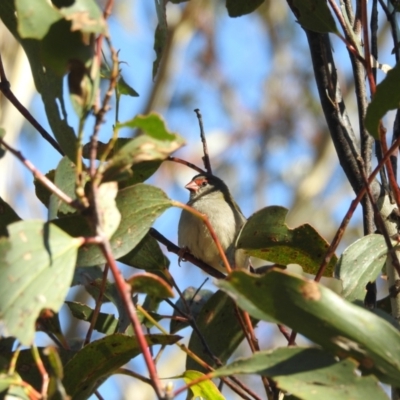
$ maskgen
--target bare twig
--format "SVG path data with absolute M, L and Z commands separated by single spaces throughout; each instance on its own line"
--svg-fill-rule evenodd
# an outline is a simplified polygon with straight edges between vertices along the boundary
M 193 169 L 199 173 L 205 173 L 205 171 L 204 170 L 189 162 L 176 157 L 170 156 L 165 160 L 171 161 L 185 165 L 192 169 Z
M 6 76 L 1 56 L 0 53 L 0 90 L 3 94 L 14 106 L 21 114 L 41 135 L 47 142 L 49 142 L 63 157 L 65 154 L 57 142 L 39 123 L 32 115 L 19 101 L 13 93 L 10 88 L 10 84 Z
M 37 179 L 48 189 L 54 194 L 67 204 L 72 207 L 79 210 L 83 210 L 84 206 L 78 202 L 72 199 L 55 185 L 55 184 L 39 171 L 36 168 L 33 164 L 22 155 L 22 153 L 14 149 L 10 146 L 0 137 L 0 144 L 17 157 L 26 167 L 28 169 L 32 172 L 33 176 Z
M 142 330 L 137 314 L 136 310 L 131 297 L 131 287 L 125 281 L 112 254 L 111 246 L 108 239 L 104 238 L 101 247 L 101 249 L 111 270 L 114 277 L 116 286 L 126 309 L 136 337 L 144 358 L 150 377 L 152 384 L 157 396 L 160 400 L 164 398 L 163 391 L 164 393 L 163 386 L 158 376 L 154 362 L 151 356 L 150 350 Z
M 42 383 L 41 394 L 43 399 L 47 399 L 47 394 L 49 383 L 49 376 L 45 368 L 36 345 L 32 344 L 34 345 L 31 346 L 32 356 L 40 373 L 42 377 Z
M 200 134 L 203 146 L 203 151 L 204 155 L 202 158 L 207 173 L 212 174 L 212 171 L 210 159 L 207 146 L 207 142 L 206 139 L 203 125 L 202 116 L 199 109 L 195 109 L 194 112 L 196 113 L 199 123 L 200 130 Z
M 84 346 L 88 344 L 90 342 L 92 333 L 99 315 L 101 306 L 106 284 L 107 282 L 107 277 L 109 269 L 109 267 L 107 263 L 106 264 L 104 268 L 103 275 L 98 295 L 92 317 L 90 321 L 90 325 L 84 342 Z

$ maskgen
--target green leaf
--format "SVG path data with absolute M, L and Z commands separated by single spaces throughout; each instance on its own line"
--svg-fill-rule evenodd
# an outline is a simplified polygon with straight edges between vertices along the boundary
M 0 318 L 4 323 L 7 335 L 14 336 L 19 339 L 22 344 L 28 345 L 32 343 L 35 332 L 35 322 L 42 309 L 49 308 L 57 312 L 63 303 L 71 282 L 75 265 L 77 250 L 82 240 L 72 238 L 52 224 L 45 224 L 39 221 L 20 221 L 8 226 L 9 236 L 8 240 L 0 241 L 0 281 L 4 283 L 0 296 Z
M 72 31 L 79 31 L 85 33 L 107 34 L 107 26 L 103 17 L 103 13 L 95 0 L 76 0 L 68 7 L 59 8 L 66 20 L 73 22 L 71 27 Z
M 118 95 L 125 95 L 133 97 L 139 97 L 139 94 L 128 84 L 127 83 L 121 75 L 120 77 L 117 84 Z
M 121 216 L 121 222 L 111 239 L 111 247 L 115 258 L 119 258 L 123 256 L 133 249 L 141 241 L 155 221 L 163 212 L 171 206 L 171 201 L 160 188 L 144 184 L 138 184 L 119 191 L 116 199 L 116 203 Z M 78 266 L 91 266 L 100 264 L 105 262 L 105 258 L 97 245 L 86 245 L 81 248 L 78 255 Z M 60 220 L 61 223 L 69 217 Z
M 217 400 L 225 400 L 225 398 L 218 389 L 216 385 L 210 380 L 204 381 L 195 385 L 191 386 L 189 390 L 194 398 L 208 399 Z M 186 384 L 188 384 L 197 379 L 205 375 L 200 372 L 191 370 L 186 370 L 182 376 Z
M 265 0 L 245 0 L 247 1 L 239 0 L 226 0 L 226 6 L 228 13 L 230 17 L 237 17 L 248 14 L 256 10 L 264 1 Z
M 173 298 L 174 294 L 171 288 L 165 281 L 156 275 L 149 273 L 139 273 L 128 279 L 127 282 L 132 288 L 132 293 L 145 293 L 153 297 L 161 299 L 168 298 Z
M 21 219 L 8 203 L 6 202 L 0 197 L 0 237 L 3 236 L 8 236 L 8 232 L 7 227 L 10 224 L 14 222 L 20 221 Z
M 95 323 L 94 328 L 96 331 L 109 335 L 115 333 L 117 330 L 119 322 L 117 318 L 113 315 L 100 312 Z M 66 301 L 65 303 L 69 308 L 73 316 L 78 319 L 85 321 L 90 322 L 93 316 L 94 310 L 84 304 L 76 302 Z
M 288 211 L 286 208 L 278 206 L 271 206 L 260 210 L 250 217 L 244 226 L 238 238 L 237 247 L 245 249 L 246 253 L 252 256 L 283 265 L 294 263 L 302 266 L 304 272 L 316 275 L 325 253 L 328 247 L 328 243 L 322 238 L 314 228 L 307 224 L 302 225 L 294 229 L 289 229 L 285 223 L 285 219 Z M 332 258 L 325 271 L 325 276 L 332 276 L 334 267 L 337 261 L 336 255 Z
M 143 133 L 128 142 L 113 155 L 105 169 L 103 179 L 105 181 L 126 179 L 131 173 L 130 168 L 134 165 L 146 161 L 163 160 L 183 145 L 184 141 L 180 136 L 169 132 L 166 128 L 164 122 L 159 115 L 152 113 L 146 116 L 139 115 L 132 120 L 122 124 L 117 124 L 117 130 L 126 127 L 140 129 Z
M 389 110 L 393 110 L 399 108 L 400 98 L 400 63 L 397 63 L 395 67 L 389 71 L 381 83 L 377 85 L 375 94 L 367 109 L 367 112 L 365 118 L 365 124 L 368 131 L 375 139 L 379 139 L 379 134 L 378 130 L 380 121 Z
M 196 321 L 198 327 L 204 339 L 215 356 L 224 363 L 234 352 L 244 338 L 244 334 L 235 311 L 235 302 L 222 291 L 218 291 L 209 299 L 203 307 Z M 210 365 L 216 367 L 215 360 L 207 353 L 203 343 L 195 331 L 191 335 L 188 348 Z M 186 369 L 207 372 L 203 367 L 189 357 L 187 357 L 186 365 Z
M 47 187 L 42 184 L 40 180 L 34 178 L 35 193 L 37 198 L 48 208 L 49 208 L 50 204 L 50 198 L 52 193 L 50 191 Z M 45 175 L 50 181 L 54 183 L 55 177 L 55 171 L 56 173 L 55 169 L 51 170 L 47 173 Z
M 293 394 L 299 398 L 307 400 L 333 400 L 342 399 L 363 400 L 367 399 L 382 400 L 389 400 L 375 377 L 370 375 L 365 377 L 359 376 L 356 371 L 357 364 L 352 360 L 346 359 L 338 362 L 333 356 L 318 348 L 296 348 L 292 347 L 260 352 L 253 355 L 251 357 L 237 360 L 227 366 L 220 368 L 212 374 L 216 377 L 229 376 L 240 374 L 256 374 L 266 376 L 274 380 L 279 388 Z
M 189 314 L 196 320 L 204 306 L 214 293 L 210 290 L 206 289 L 197 290 L 195 287 L 189 287 L 182 292 L 183 299 L 180 297 L 175 304 L 177 308 L 185 314 Z M 173 334 L 186 327 L 189 326 L 189 322 L 175 319 L 171 319 L 170 328 L 170 333 Z M 180 317 L 183 315 L 174 309 L 173 317 Z
M 244 271 L 235 271 L 228 276 L 226 281 L 218 281 L 218 286 L 235 298 L 239 306 L 255 317 L 273 318 L 280 323 L 288 326 L 321 346 L 326 350 L 342 357 L 352 357 L 360 363 L 360 369 L 365 373 L 373 373 L 383 382 L 400 386 L 400 333 L 391 325 L 383 319 L 364 309 L 346 301 L 327 288 L 313 281 L 309 281 L 290 273 L 275 269 L 261 277 L 252 275 Z
M 22 38 L 42 39 L 48 32 L 52 24 L 63 18 L 62 14 L 50 2 L 39 0 L 15 0 L 15 5 L 18 17 L 18 31 Z
M 150 234 L 146 234 L 143 238 L 137 245 L 134 249 L 124 256 L 118 259 L 118 261 L 130 266 L 152 272 L 156 270 L 164 271 L 169 265 L 169 261 L 162 252 L 160 247 L 157 241 Z
M 22 39 L 18 33 L 17 29 L 16 8 L 15 10 L 14 0 L 0 0 L 0 17 L 10 31 L 21 44 L 28 57 L 37 91 L 41 94 L 49 124 L 53 133 L 61 148 L 71 160 L 76 160 L 76 139 L 74 131 L 68 124 L 64 101 L 63 90 L 63 77 L 57 75 L 50 69 L 46 70 L 43 66 L 41 51 L 41 42 L 30 39 Z
M 376 279 L 384 265 L 388 254 L 388 250 L 383 236 L 378 234 L 372 234 L 363 237 L 352 244 L 345 250 L 339 259 L 335 269 L 335 277 L 341 280 L 343 288 L 342 297 L 351 302 L 355 300 L 363 300 L 365 296 L 367 283 Z
M 67 364 L 64 369 L 64 378 L 63 382 L 67 392 L 74 400 L 83 400 L 88 398 L 98 384 L 98 381 L 105 379 L 119 368 L 141 353 L 141 349 L 135 337 L 118 334 L 113 334 L 90 343 L 77 353 Z M 182 338 L 175 335 L 145 335 L 148 345 L 170 345 L 175 343 Z
M 76 198 L 75 190 L 76 180 L 76 176 L 75 165 L 69 158 L 65 156 L 60 161 L 55 171 L 54 178 L 53 182 L 58 188 L 68 195 L 71 199 L 75 200 Z M 54 218 L 60 213 L 64 214 L 75 213 L 77 210 L 70 206 L 65 203 L 55 195 L 51 193 L 49 204 L 49 212 L 52 218 Z M 86 181 L 87 179 L 87 174 L 83 171 L 83 180 Z M 42 187 L 40 184 L 36 188 Z
M 321 33 L 338 33 L 335 21 L 327 4 L 326 0 L 290 0 L 289 3 L 291 6 L 294 13 L 302 27 L 309 30 Z
M 153 48 L 154 48 L 156 55 L 156 59 L 153 63 L 152 76 L 154 81 L 157 74 L 158 69 L 161 62 L 163 52 L 165 47 L 167 43 L 168 35 L 168 31 L 166 11 L 166 7 L 164 3 L 156 1 L 155 3 L 158 22 L 155 33 L 154 44 Z

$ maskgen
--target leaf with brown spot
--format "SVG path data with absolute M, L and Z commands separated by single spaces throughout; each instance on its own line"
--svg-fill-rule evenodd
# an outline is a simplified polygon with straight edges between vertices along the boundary
M 288 212 L 286 208 L 278 206 L 271 206 L 262 209 L 251 216 L 241 231 L 237 241 L 237 247 L 245 250 L 245 252 L 251 256 L 259 258 L 276 263 L 280 265 L 298 264 L 303 267 L 304 272 L 315 275 L 317 272 L 328 247 L 327 241 L 309 224 L 305 224 L 291 230 L 285 223 L 285 219 Z M 325 271 L 324 276 L 332 277 L 334 267 L 337 261 L 337 257 L 333 256 Z
M 362 307 L 352 304 L 318 283 L 311 283 L 307 280 L 297 275 L 279 269 L 274 269 L 262 276 L 257 276 L 245 271 L 234 271 L 224 280 L 218 281 L 217 285 L 234 298 L 239 306 L 253 316 L 265 320 L 274 320 L 291 328 L 309 339 L 334 355 L 353 358 L 362 364 L 360 368 L 363 373 L 376 375 L 380 381 L 400 387 L 400 334 L 398 330 L 385 320 L 381 318 Z M 365 364 L 366 359 L 371 361 Z
M 69 395 L 75 400 L 82 400 L 87 399 L 99 383 L 99 380 L 105 379 L 119 368 L 141 353 L 141 349 L 135 337 L 121 334 L 113 334 L 90 343 L 77 353 L 66 365 L 64 369 L 64 377 L 63 382 L 68 395 Z M 148 345 L 160 344 L 166 346 L 176 343 L 182 337 L 175 335 L 160 335 L 145 335 Z

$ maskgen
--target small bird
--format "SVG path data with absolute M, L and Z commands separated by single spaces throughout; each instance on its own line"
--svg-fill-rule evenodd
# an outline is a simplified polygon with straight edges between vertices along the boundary
M 226 184 L 220 179 L 210 174 L 198 174 L 184 187 L 190 191 L 190 197 L 187 204 L 208 217 L 209 221 L 215 232 L 232 268 L 248 268 L 249 264 L 249 257 L 244 254 L 244 251 L 235 249 L 235 241 L 240 230 L 246 221 L 239 207 L 233 199 Z M 189 250 L 192 255 L 213 267 L 221 272 L 226 273 L 221 257 L 207 227 L 202 220 L 197 217 L 186 210 L 182 210 L 178 230 L 178 243 L 180 247 Z

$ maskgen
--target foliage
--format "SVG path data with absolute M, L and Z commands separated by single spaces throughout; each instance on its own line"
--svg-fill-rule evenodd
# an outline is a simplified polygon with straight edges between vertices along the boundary
M 400 389 L 400 335 L 395 317 L 375 309 L 376 298 L 366 290 L 385 267 L 391 285 L 397 282 L 400 270 L 397 258 L 398 211 L 388 204 L 388 192 L 400 207 L 395 164 L 391 164 L 382 118 L 399 104 L 398 64 L 376 85 L 376 31 L 372 31 L 372 47 L 365 32 L 363 38 L 357 27 L 370 25 L 365 8 L 353 15 L 351 1 L 344 1 L 341 9 L 333 2 L 291 0 L 287 5 L 307 36 L 322 109 L 341 164 L 356 197 L 331 244 L 310 223 L 290 228 L 285 221 L 289 210 L 280 206 L 265 207 L 251 215 L 236 239 L 236 247 L 250 256 L 270 262 L 268 267 L 250 271 L 234 271 L 216 282 L 216 292 L 192 286 L 181 291 L 168 267 L 170 262 L 155 237 L 180 257 L 183 251 L 151 229 L 156 221 L 169 207 L 183 207 L 156 185 L 146 183 L 167 160 L 192 165 L 171 155 L 185 144 L 184 136 L 170 131 L 161 114 L 150 112 L 119 122 L 118 105 L 124 95 L 132 102 L 139 95 L 121 76 L 119 56 L 110 37 L 107 20 L 112 2 L 107 2 L 104 14 L 94 0 L 56 1 L 1 0 L 0 18 L 25 50 L 54 138 L 24 109 L 24 116 L 61 155 L 59 163 L 44 176 L 17 150 L 7 144 L 6 128 L 0 128 L 0 156 L 9 151 L 31 171 L 35 181 L 35 195 L 48 209 L 49 221 L 22 220 L 10 205 L 0 198 L 0 320 L 5 333 L 0 340 L 0 393 L 26 398 L 87 399 L 113 374 L 123 373 L 151 385 L 159 399 L 171 398 L 186 390 L 198 397 L 224 399 L 225 393 L 210 379 L 219 378 L 242 398 L 257 398 L 250 387 L 238 383 L 238 375 L 260 375 L 267 399 L 276 398 L 280 391 L 286 398 L 313 399 L 360 398 L 387 399 L 379 381 Z M 360 147 L 356 142 L 339 88 L 328 33 L 337 36 L 349 51 L 359 103 Z M 162 353 L 167 346 L 177 346 L 187 355 L 180 377 L 186 385 L 175 391 L 161 383 L 156 366 L 155 348 Z M 169 44 L 166 2 L 155 2 L 158 22 L 154 35 L 153 78 L 160 72 Z M 365 236 L 349 245 L 338 258 L 335 252 L 358 202 L 362 201 Z M 262 349 L 254 329 L 266 322 L 276 324 L 289 346 Z M 89 323 L 86 335 L 73 340 L 62 330 L 58 313 L 65 303 L 75 319 Z M 262 1 L 225 1 L 230 18 L 256 12 Z M 115 123 L 105 144 L 98 140 L 112 97 L 117 102 Z M 76 130 L 69 126 L 65 109 L 63 77 L 67 76 L 68 95 L 80 122 Z M 94 306 L 76 301 L 65 301 L 69 290 L 77 285 L 94 299 Z M 0 90 L 9 101 L 21 110 L 21 106 L 11 91 L 0 59 Z M 382 187 L 371 172 L 372 137 L 378 140 L 376 146 L 381 174 Z M 143 357 L 150 377 L 145 377 L 126 364 L 136 357 Z M 232 356 L 244 339 L 253 353 L 249 356 L 231 361 Z M 56 346 L 36 347 L 37 331 L 45 332 Z M 342 291 L 337 293 L 319 283 L 322 276 L 340 284 Z M 305 274 L 315 275 L 315 281 L 289 271 L 288 264 L 299 264 Z M 187 348 L 176 333 L 190 326 L 190 336 Z M 399 125 L 396 118 L 391 152 L 399 147 Z M 306 347 L 296 346 L 296 332 L 314 343 Z M 170 316 L 160 314 L 159 305 L 165 302 L 173 308 Z M 84 144 L 84 126 L 93 123 L 90 141 Z M 391 25 L 396 26 L 396 11 L 384 8 Z M 120 138 L 121 129 L 136 130 L 133 138 Z M 370 104 L 366 103 L 364 74 L 373 99 Z M 397 317 L 400 306 L 394 298 L 391 312 Z M 168 333 L 159 322 L 171 318 Z M 130 276 L 129 267 L 145 270 Z M 107 303 L 116 313 L 100 310 Z M 395 57 L 399 59 L 398 41 L 395 37 Z M 377 11 L 376 1 L 371 9 L 371 20 Z M 94 329 L 101 338 L 91 337 Z M 193 263 L 202 268 L 202 263 L 194 259 Z M 374 222 L 380 231 L 374 234 Z

